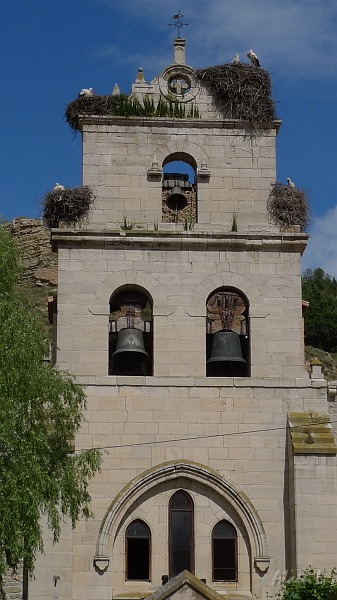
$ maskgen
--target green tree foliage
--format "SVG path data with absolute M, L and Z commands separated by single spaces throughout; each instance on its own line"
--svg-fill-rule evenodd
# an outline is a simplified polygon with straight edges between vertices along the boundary
M 91 514 L 88 488 L 89 480 L 99 469 L 101 454 L 96 450 L 73 452 L 72 441 L 80 425 L 85 404 L 85 395 L 82 387 L 76 383 L 71 375 L 53 368 L 45 359 L 49 351 L 49 341 L 40 319 L 31 308 L 18 288 L 20 273 L 20 259 L 16 242 L 0 224 L 0 489 L 0 580 L 8 567 L 15 568 L 23 558 L 29 572 L 33 571 L 36 553 L 43 550 L 43 544 L 40 517 L 45 515 L 56 542 L 59 537 L 61 525 L 64 516 L 70 517 L 73 527 L 81 516 L 87 517 Z
M 303 574 L 297 578 L 292 578 L 283 582 L 281 586 L 281 589 L 277 596 L 281 600 L 337 600 L 337 588 L 336 573 L 333 569 L 330 576 L 317 573 L 311 568 L 305 570 Z
M 321 348 L 326 351 L 336 351 L 337 347 L 337 282 L 335 278 L 330 276 L 320 268 L 305 271 L 302 277 L 302 296 L 304 300 L 309 301 L 309 305 L 304 314 L 305 344 L 308 345 Z

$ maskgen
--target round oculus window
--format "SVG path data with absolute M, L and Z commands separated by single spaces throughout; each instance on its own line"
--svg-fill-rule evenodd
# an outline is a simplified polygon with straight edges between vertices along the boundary
M 172 96 L 177 98 L 177 100 L 184 102 L 189 102 L 195 98 L 199 90 L 197 86 L 193 69 L 184 65 L 172 65 L 164 70 L 159 79 L 159 85 L 161 93 L 168 99 L 172 99 Z

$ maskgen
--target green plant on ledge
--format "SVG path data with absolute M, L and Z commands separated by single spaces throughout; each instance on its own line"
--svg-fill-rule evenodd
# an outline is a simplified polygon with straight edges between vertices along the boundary
M 189 217 L 185 217 L 184 220 L 183 226 L 185 231 L 192 230 L 193 230 L 194 226 L 194 225 L 191 214 Z
M 149 95 L 145 95 L 142 102 L 133 93 L 129 96 L 122 93 L 117 95 L 104 96 L 96 95 L 77 98 L 66 106 L 65 118 L 72 130 L 78 129 L 78 119 L 79 115 L 92 116 L 90 115 L 132 117 L 158 117 L 184 119 L 196 119 L 200 118 L 200 113 L 195 103 L 185 103 L 175 98 L 170 98 L 166 100 L 160 97 L 156 104 L 154 98 Z
M 133 222 L 128 221 L 126 215 L 124 215 L 122 224 L 120 224 L 120 229 L 124 231 L 129 231 L 134 229 L 135 223 Z
M 232 217 L 231 232 L 237 232 L 238 230 L 237 216 L 235 212 L 234 212 Z

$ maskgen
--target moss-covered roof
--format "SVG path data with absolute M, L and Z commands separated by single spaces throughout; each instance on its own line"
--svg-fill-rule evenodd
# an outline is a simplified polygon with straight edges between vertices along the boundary
M 323 454 L 336 455 L 337 451 L 336 444 L 330 422 L 330 418 L 328 414 L 322 413 L 297 413 L 293 412 L 288 414 L 291 440 L 294 454 L 314 454 L 318 455 Z

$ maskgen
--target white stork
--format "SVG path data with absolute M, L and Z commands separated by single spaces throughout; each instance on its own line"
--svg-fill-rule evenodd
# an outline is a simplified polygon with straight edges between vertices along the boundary
M 232 61 L 231 62 L 232 65 L 239 65 L 240 63 L 240 61 L 239 54 L 235 54 L 235 55 Z
M 295 185 L 290 178 L 287 178 L 287 184 L 289 188 L 293 188 L 297 187 Z
M 78 97 L 89 96 L 90 96 L 94 95 L 94 91 L 93 88 L 87 88 L 89 89 L 84 88 L 79 92 Z
M 62 185 L 58 183 L 55 183 L 53 190 L 56 191 L 61 191 L 65 190 L 65 187 Z
M 252 49 L 251 49 L 247 52 L 247 56 L 251 61 L 254 67 L 260 67 L 260 63 L 258 58 L 256 54 L 254 53 Z

